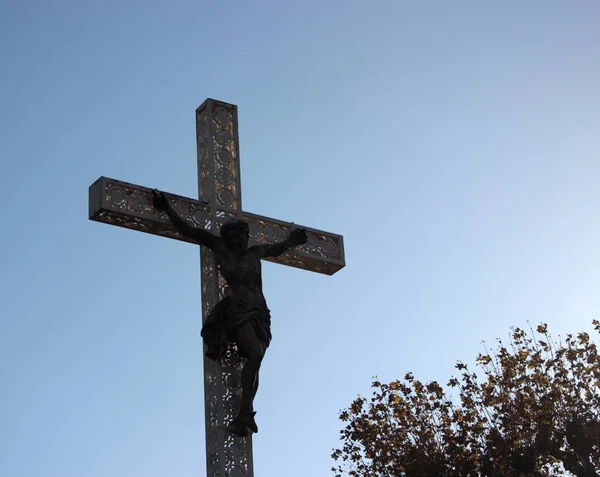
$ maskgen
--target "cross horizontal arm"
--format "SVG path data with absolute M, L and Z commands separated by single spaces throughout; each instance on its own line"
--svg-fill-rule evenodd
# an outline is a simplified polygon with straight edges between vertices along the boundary
M 308 239 L 307 243 L 276 257 L 265 260 L 328 275 L 332 275 L 345 266 L 343 242 L 343 236 L 254 214 L 225 209 L 217 209 L 217 229 L 228 219 L 242 217 L 250 226 L 250 245 L 274 243 L 285 239 L 293 228 L 306 228 Z M 89 187 L 89 219 L 191 243 L 195 242 L 179 233 L 165 213 L 155 210 L 152 201 L 152 189 L 112 179 L 101 177 Z M 166 193 L 179 215 L 195 227 L 210 229 L 210 207 L 196 200 Z

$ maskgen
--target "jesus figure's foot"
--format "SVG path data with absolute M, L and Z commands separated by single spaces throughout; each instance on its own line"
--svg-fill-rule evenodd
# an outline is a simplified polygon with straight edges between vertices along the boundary
M 247 437 L 248 435 L 248 430 L 246 426 L 238 419 L 240 418 L 235 418 L 227 428 L 234 433 L 239 437 Z
M 250 414 L 240 412 L 240 414 L 233 420 L 237 425 L 241 425 L 249 429 L 254 433 L 258 433 L 258 427 L 255 421 L 254 417 L 256 413 L 256 411 L 249 415 Z

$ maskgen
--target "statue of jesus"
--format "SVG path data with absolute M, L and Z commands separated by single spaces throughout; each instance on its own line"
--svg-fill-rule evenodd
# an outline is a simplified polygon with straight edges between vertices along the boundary
M 215 360 L 220 358 L 228 343 L 236 343 L 240 356 L 247 358 L 242 370 L 242 399 L 239 413 L 232 423 L 232 431 L 242 438 L 248 434 L 248 429 L 256 433 L 258 429 L 254 417 L 253 401 L 257 391 L 259 370 L 265 353 L 271 341 L 270 320 L 270 313 L 262 292 L 261 259 L 267 257 L 277 257 L 291 248 L 306 243 L 307 237 L 305 229 L 294 229 L 287 239 L 279 243 L 253 246 L 248 247 L 249 235 L 249 227 L 245 221 L 238 219 L 227 222 L 220 228 L 220 237 L 200 228 L 192 226 L 177 214 L 164 193 L 154 189 L 153 198 L 155 208 L 166 213 L 180 233 L 213 251 L 220 271 L 232 291 L 232 295 L 224 298 L 211 310 L 202 328 L 202 336 L 207 346 L 206 357 Z

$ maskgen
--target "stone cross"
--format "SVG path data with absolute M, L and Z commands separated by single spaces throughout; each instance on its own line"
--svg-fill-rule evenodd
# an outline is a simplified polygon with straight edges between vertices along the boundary
M 208 99 L 196 111 L 197 149 L 199 200 L 166 194 L 176 211 L 191 224 L 216 234 L 224 222 L 232 218 L 242 218 L 249 224 L 251 245 L 277 242 L 287 237 L 294 224 L 242 211 L 237 109 L 235 105 Z M 251 434 L 243 439 L 226 430 L 239 408 L 241 386 L 240 373 L 243 362 L 234 345 L 230 345 L 222 359 L 217 362 L 204 358 L 205 425 L 207 477 L 253 477 L 252 446 Z M 112 179 L 101 177 L 89 188 L 89 219 L 182 241 L 195 243 L 179 233 L 164 212 L 159 212 L 153 207 L 152 189 Z M 342 236 L 298 225 L 307 231 L 308 239 L 307 243 L 269 261 L 328 275 L 332 275 L 345 266 Z M 219 272 L 212 251 L 201 247 L 201 269 L 202 315 L 204 321 L 215 304 L 228 293 L 228 287 Z

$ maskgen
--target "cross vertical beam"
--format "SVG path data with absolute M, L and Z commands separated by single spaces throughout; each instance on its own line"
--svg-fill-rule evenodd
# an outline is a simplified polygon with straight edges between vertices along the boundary
M 209 231 L 218 234 L 218 224 L 222 223 L 225 217 L 217 217 L 218 208 L 228 208 L 230 217 L 241 210 L 241 190 L 237 106 L 208 99 L 196 110 L 196 119 L 198 170 L 198 192 L 201 202 L 209 206 Z M 252 448 L 251 434 L 245 438 L 239 438 L 222 428 L 234 418 L 239 408 L 241 385 L 240 375 L 243 362 L 235 348 L 230 346 L 224 359 L 219 363 L 204 357 L 204 376 L 207 477 L 253 477 Z M 227 293 L 225 281 L 219 273 L 213 252 L 201 247 L 201 260 L 202 312 L 204 323 L 210 311 Z

